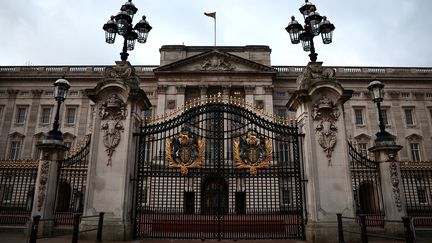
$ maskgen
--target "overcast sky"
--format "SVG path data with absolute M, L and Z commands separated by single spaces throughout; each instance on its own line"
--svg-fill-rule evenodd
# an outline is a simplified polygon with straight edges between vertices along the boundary
M 288 33 L 284 30 L 293 14 L 299 20 L 303 19 L 298 9 L 305 1 L 299 0 L 133 0 L 138 10 L 133 24 L 144 14 L 153 27 L 146 44 L 136 44 L 135 50 L 130 53 L 129 60 L 133 65 L 159 64 L 159 49 L 162 45 L 181 44 L 192 46 L 213 45 L 213 18 L 204 16 L 204 12 L 217 11 L 217 44 L 222 46 L 247 45 L 268 45 L 272 50 L 272 65 L 306 65 L 309 58 L 300 45 L 291 45 Z M 118 38 L 114 45 L 105 44 L 102 27 L 111 15 L 116 14 L 125 0 L 2 0 L 0 4 L 0 65 L 101 65 L 112 64 L 118 59 L 121 50 L 122 38 Z M 336 26 L 333 43 L 325 46 L 320 39 L 315 38 L 318 61 L 323 61 L 324 65 L 341 66 L 432 66 L 432 16 L 432 0 L 311 0 L 316 6 L 319 13 L 326 16 Z

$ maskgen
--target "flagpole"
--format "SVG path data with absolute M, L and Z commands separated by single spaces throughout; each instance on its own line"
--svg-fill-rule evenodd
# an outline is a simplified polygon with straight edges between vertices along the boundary
M 216 36 L 216 32 L 217 34 L 216 29 L 216 17 L 215 15 L 214 22 L 214 46 L 216 46 L 216 39 L 217 41 Z

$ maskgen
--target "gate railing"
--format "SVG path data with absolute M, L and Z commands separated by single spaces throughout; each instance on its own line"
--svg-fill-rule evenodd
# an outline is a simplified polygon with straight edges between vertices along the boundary
M 365 155 L 357 151 L 349 141 L 348 143 L 348 147 L 350 162 L 351 178 L 356 210 L 356 215 L 365 215 L 366 223 L 367 227 L 384 227 L 384 212 L 382 200 L 382 194 L 380 178 L 379 162 L 370 159 Z
M 66 154 L 63 160 L 59 161 L 58 172 L 58 186 L 56 198 L 55 219 L 55 224 L 58 226 L 73 226 L 73 217 L 74 213 L 79 213 L 83 211 L 83 206 L 88 168 L 88 157 L 90 146 L 91 135 L 86 135 L 84 139 L 74 148 L 70 149 Z
M 0 225 L 15 226 L 22 226 L 27 222 L 31 213 L 33 203 L 34 191 L 38 168 L 38 160 L 6 160 L 4 161 L 0 161 Z
M 400 170 L 405 194 L 407 213 L 408 216 L 413 218 L 414 224 L 417 227 L 432 226 L 432 162 L 407 162 L 405 163 L 401 163 Z
M 301 137 L 296 122 L 263 113 L 239 99 L 218 95 L 190 101 L 184 107 L 165 117 L 145 121 L 135 135 L 137 140 L 135 177 L 133 181 L 136 189 L 134 197 L 135 236 L 139 238 L 226 239 L 303 239 L 305 226 L 304 173 L 303 174 Z M 201 157 L 199 165 L 194 162 Z M 255 162 L 247 164 L 246 159 Z M 250 142 L 250 147 L 245 147 Z

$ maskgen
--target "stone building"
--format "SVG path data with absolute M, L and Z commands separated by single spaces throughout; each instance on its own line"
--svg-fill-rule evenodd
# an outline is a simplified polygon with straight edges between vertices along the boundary
M 307 238 L 331 242 L 334 237 L 336 212 L 351 216 L 363 211 L 394 220 L 404 214 L 406 205 L 418 210 L 431 208 L 431 178 L 429 162 L 432 158 L 432 68 L 398 67 L 324 67 L 319 63 L 310 63 L 306 66 L 271 66 L 271 49 L 267 46 L 232 46 L 210 47 L 169 45 L 160 48 L 160 65 L 128 67 L 129 63 L 117 62 L 117 66 L 38 66 L 0 67 L 0 159 L 5 161 L 41 158 L 39 148 L 53 124 L 56 106 L 53 98 L 52 83 L 63 75 L 72 83 L 69 95 L 60 111 L 60 125 L 66 147 L 75 147 L 81 139 L 91 137 L 91 150 L 80 169 L 80 185 L 75 189 L 70 174 L 59 175 L 63 201 L 55 207 L 66 211 L 73 205 L 87 215 L 103 211 L 115 230 L 112 240 L 133 237 L 171 237 L 188 238 L 192 225 L 197 224 L 193 237 L 216 238 L 266 237 L 281 238 Z M 389 171 L 391 159 L 383 159 L 383 152 L 368 153 L 373 146 L 378 126 L 377 110 L 368 93 L 367 86 L 374 78 L 385 84 L 385 98 L 382 104 L 384 123 L 398 144 L 403 146 L 398 159 L 404 162 L 404 168 Z M 401 177 L 397 170 L 409 170 L 409 163 L 428 169 L 421 182 L 411 182 L 413 177 Z M 0 176 L 0 210 L 12 196 L 10 178 Z M 390 184 L 395 181 L 404 181 L 408 203 L 403 202 L 398 185 Z M 32 202 L 26 187 L 20 197 L 22 203 Z M 190 168 L 177 162 L 184 159 L 197 164 Z M 92 228 L 94 222 L 83 220 L 82 227 Z M 32 210 L 38 213 L 53 209 L 45 205 L 45 209 Z M 366 202 L 363 198 L 373 198 L 375 202 Z M 213 235 L 215 222 L 220 226 Z M 10 170 L 6 161 L 0 165 Z M 247 142 L 249 147 L 244 151 L 240 151 Z
M 220 93 L 225 96 L 238 97 L 271 114 L 294 119 L 294 113 L 286 109 L 286 104 L 292 94 L 297 88 L 296 79 L 304 67 L 300 66 L 271 66 L 271 49 L 266 46 L 209 47 L 191 46 L 161 46 L 160 53 L 160 66 L 134 66 L 141 80 L 141 87 L 146 93 L 152 104 L 152 110 L 146 112 L 145 116 L 161 116 L 183 106 L 187 101 Z M 52 83 L 64 74 L 73 85 L 60 115 L 61 127 L 67 146 L 73 146 L 87 133 L 91 132 L 95 109 L 93 103 L 86 97 L 84 90 L 94 86 L 104 73 L 105 66 L 13 66 L 0 68 L 0 159 L 30 159 L 39 157 L 37 145 L 51 128 L 55 113 Z M 342 67 L 334 67 L 338 81 L 346 88 L 354 91 L 352 97 L 344 106 L 345 121 L 348 136 L 364 154 L 371 147 L 377 128 L 377 113 L 375 104 L 371 101 L 367 89 L 368 83 L 375 78 L 386 84 L 383 115 L 387 130 L 396 137 L 397 143 L 404 146 L 400 153 L 400 160 L 405 161 L 432 161 L 432 70 L 428 68 L 406 67 Z

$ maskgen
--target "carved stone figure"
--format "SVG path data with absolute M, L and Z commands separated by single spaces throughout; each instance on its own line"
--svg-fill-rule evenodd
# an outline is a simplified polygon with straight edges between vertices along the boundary
M 402 211 L 402 205 L 400 192 L 399 185 L 399 180 L 398 176 L 397 165 L 394 159 L 390 158 L 390 161 L 392 161 L 390 165 L 390 173 L 393 189 L 393 194 L 395 201 L 396 206 L 399 212 Z
M 315 127 L 315 131 L 317 134 L 318 142 L 323 149 L 325 153 L 330 166 L 331 164 L 331 156 L 337 141 L 337 127 L 336 123 L 340 115 L 339 111 L 335 104 L 329 99 L 325 95 L 314 105 L 312 117 L 316 124 Z
M 45 200 L 46 194 L 48 176 L 49 168 L 49 161 L 47 160 L 43 160 L 42 162 L 39 180 L 39 192 L 37 198 L 37 207 L 38 211 L 41 211 L 44 200 Z
M 208 58 L 203 62 L 201 66 L 201 70 L 208 71 L 231 71 L 235 69 L 235 66 L 227 59 L 229 58 L 220 58 L 215 56 L 211 58 Z
M 101 130 L 104 131 L 103 142 L 106 148 L 107 153 L 109 158 L 106 166 L 112 166 L 112 156 L 116 148 L 120 142 L 121 137 L 121 133 L 125 130 L 122 122 L 126 117 L 127 114 L 126 105 L 116 94 L 113 94 L 104 102 L 100 108 L 99 113 L 102 121 L 101 126 Z

